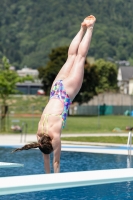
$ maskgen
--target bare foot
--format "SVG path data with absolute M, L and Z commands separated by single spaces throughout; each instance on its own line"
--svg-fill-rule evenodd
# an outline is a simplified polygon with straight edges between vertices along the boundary
M 95 23 L 96 19 L 93 15 L 89 15 L 91 16 L 86 17 L 82 23 L 82 26 L 91 27 L 93 27 Z

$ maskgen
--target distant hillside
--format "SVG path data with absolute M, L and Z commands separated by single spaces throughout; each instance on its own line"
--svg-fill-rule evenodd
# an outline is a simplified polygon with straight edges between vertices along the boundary
M 128 60 L 132 62 L 133 56 L 133 0 L 124 0 L 38 0 L 5 0 L 0 2 L 0 58 L 5 54 L 9 59 L 12 64 L 20 68 L 25 65 L 32 68 L 36 68 L 40 66 L 45 66 L 48 59 L 48 55 L 52 48 L 69 45 L 70 42 L 79 29 L 80 24 L 85 17 L 91 14 L 95 15 L 97 19 L 95 27 L 89 55 L 95 58 L 112 58 L 116 60 Z

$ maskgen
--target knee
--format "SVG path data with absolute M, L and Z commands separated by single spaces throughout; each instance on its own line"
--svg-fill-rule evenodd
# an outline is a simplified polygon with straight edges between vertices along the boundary
M 54 166 L 58 167 L 60 163 L 59 161 L 56 161 L 52 164 L 54 164 Z
M 60 171 L 60 162 L 58 161 L 56 161 L 53 163 L 54 173 L 59 173 Z
M 82 55 L 84 54 L 78 53 L 76 59 L 79 61 L 85 61 L 86 57 L 87 56 Z

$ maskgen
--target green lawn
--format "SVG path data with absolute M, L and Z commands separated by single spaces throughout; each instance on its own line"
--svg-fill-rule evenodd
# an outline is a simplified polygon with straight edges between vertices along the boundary
M 107 143 L 122 144 L 127 144 L 127 137 L 118 137 L 120 136 L 113 137 L 111 136 L 107 137 L 101 136 L 103 137 L 66 137 L 64 138 L 63 136 L 62 141 L 69 141 L 84 142 L 88 142 L 103 143 Z
M 62 134 L 65 133 L 111 133 L 116 132 L 116 134 L 120 132 L 123 133 L 128 132 L 125 130 L 127 126 L 133 126 L 133 117 L 127 116 L 118 116 L 108 115 L 106 116 L 68 116 L 67 121 L 65 129 L 63 129 Z M 17 96 L 11 96 L 8 103 L 9 105 L 9 111 L 8 115 L 6 119 L 6 133 L 12 133 L 11 130 L 11 125 L 13 124 L 12 120 L 16 119 L 20 120 L 19 126 L 23 124 L 21 123 L 27 123 L 27 133 L 30 134 L 35 134 L 37 130 L 38 123 L 43 109 L 48 101 L 48 97 L 36 96 L 25 96 L 19 95 Z M 79 137 L 81 138 L 76 138 L 77 141 L 100 142 L 122 143 L 125 143 L 127 139 L 125 138 L 103 137 L 97 138 L 99 137 Z M 30 114 L 31 116 L 30 117 L 24 116 L 26 117 L 21 117 L 20 118 L 21 114 Z M 69 138 L 69 140 L 75 140 L 75 138 Z M 64 137 L 63 140 L 65 139 Z
M 29 113 L 40 114 L 47 103 L 49 98 L 46 96 L 47 97 L 42 96 L 28 95 L 18 95 L 14 96 L 10 96 L 9 100 L 8 101 L 9 109 L 9 113 Z M 1 100 L 0 102 L 1 104 Z
M 126 127 L 129 126 L 133 126 L 133 117 L 127 116 L 97 116 L 93 117 L 89 116 L 91 117 L 68 117 L 66 127 L 63 132 L 74 133 L 103 133 L 114 132 L 112 131 L 116 128 L 119 128 L 120 130 L 120 132 L 125 132 Z
M 119 133 L 129 133 L 125 130 L 126 126 L 132 126 L 133 120 L 133 118 L 128 116 L 104 116 L 96 117 L 98 116 L 83 117 L 69 116 L 67 119 L 66 129 L 63 129 L 62 134 L 65 133 L 110 133 L 114 133 L 113 129 L 117 127 L 118 129 L 119 127 L 120 132 L 115 132 L 116 134 Z M 127 144 L 127 137 L 117 137 L 119 136 L 114 137 L 108 136 L 110 137 L 105 137 L 101 136 L 103 137 L 72 137 L 64 138 L 63 136 L 62 140 L 71 141 L 91 142 L 111 143 Z M 32 115 L 32 117 L 19 117 L 9 116 L 6 122 L 7 126 L 6 125 L 7 129 L 6 132 L 10 134 L 13 133 L 10 129 L 12 122 L 12 120 L 17 119 L 21 120 L 20 121 L 20 125 L 23 123 L 27 123 L 28 127 L 27 132 L 29 134 L 36 134 L 38 124 L 40 117 L 35 117 L 37 116 Z
M 103 133 L 112 132 L 114 128 L 118 128 L 122 131 L 120 132 L 125 132 L 125 128 L 128 126 L 133 126 L 133 117 L 127 116 L 117 116 L 108 115 L 104 116 L 69 116 L 67 120 L 66 128 L 63 131 L 63 133 Z M 10 96 L 9 101 L 8 99 L 9 109 L 8 116 L 6 120 L 7 131 L 10 132 L 10 127 L 13 119 L 19 118 L 21 122 L 27 122 L 28 126 L 28 133 L 35 133 L 37 129 L 37 125 L 42 112 L 48 100 L 48 97 L 40 96 L 39 96 L 17 95 L 19 96 Z M 30 114 L 31 116 L 30 118 L 26 116 L 22 118 L 18 117 L 17 113 L 18 114 Z
M 62 133 L 107 133 L 114 132 L 119 133 L 119 131 L 122 132 L 126 132 L 126 130 L 125 130 L 127 126 L 132 126 L 133 122 L 133 118 L 128 116 L 104 116 L 96 117 L 98 116 L 93 117 L 89 116 L 87 117 L 69 116 L 67 119 L 67 121 L 65 129 L 63 129 Z M 10 132 L 10 128 L 13 120 L 15 119 L 19 119 L 20 121 L 20 126 L 23 122 L 27 123 L 28 127 L 28 133 L 35 133 L 37 129 L 38 121 L 39 123 L 40 116 L 36 117 L 34 114 L 30 117 L 16 117 L 12 115 L 8 116 L 7 120 L 6 121 L 7 132 Z M 116 128 L 119 128 L 118 131 L 112 131 Z

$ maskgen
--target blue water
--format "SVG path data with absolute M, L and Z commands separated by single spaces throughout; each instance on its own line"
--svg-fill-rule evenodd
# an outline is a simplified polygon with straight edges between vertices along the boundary
M 127 148 L 128 150 L 127 145 L 123 146 L 84 146 L 86 145 L 83 146 L 79 145 L 81 146 L 76 145 L 72 146 L 68 145 L 64 145 L 65 148 L 71 148 L 69 147 L 73 148 L 77 148 L 77 147 L 81 149 L 101 149 L 116 150 L 127 150 Z M 133 147 L 130 149 L 133 150 Z
M 122 182 L 124 183 L 107 184 L 91 186 L 66 189 L 62 189 L 46 191 L 26 193 L 10 195 L 6 195 L 0 196 L 0 200 L 133 200 L 133 182 Z M 119 168 L 127 168 L 127 156 L 121 155 L 115 155 L 86 153 L 70 152 L 62 152 L 61 157 L 61 172 L 83 171 L 94 170 L 110 169 Z M 16 168 L 0 169 L 0 177 L 11 176 L 21 175 L 40 174 L 44 174 L 43 164 L 43 160 L 42 155 L 39 150 L 31 150 L 19 152 L 12 154 L 10 153 L 13 148 L 1 147 L 0 150 L 0 162 L 12 162 L 23 163 L 25 167 Z M 51 157 L 51 165 L 52 163 L 52 155 Z

